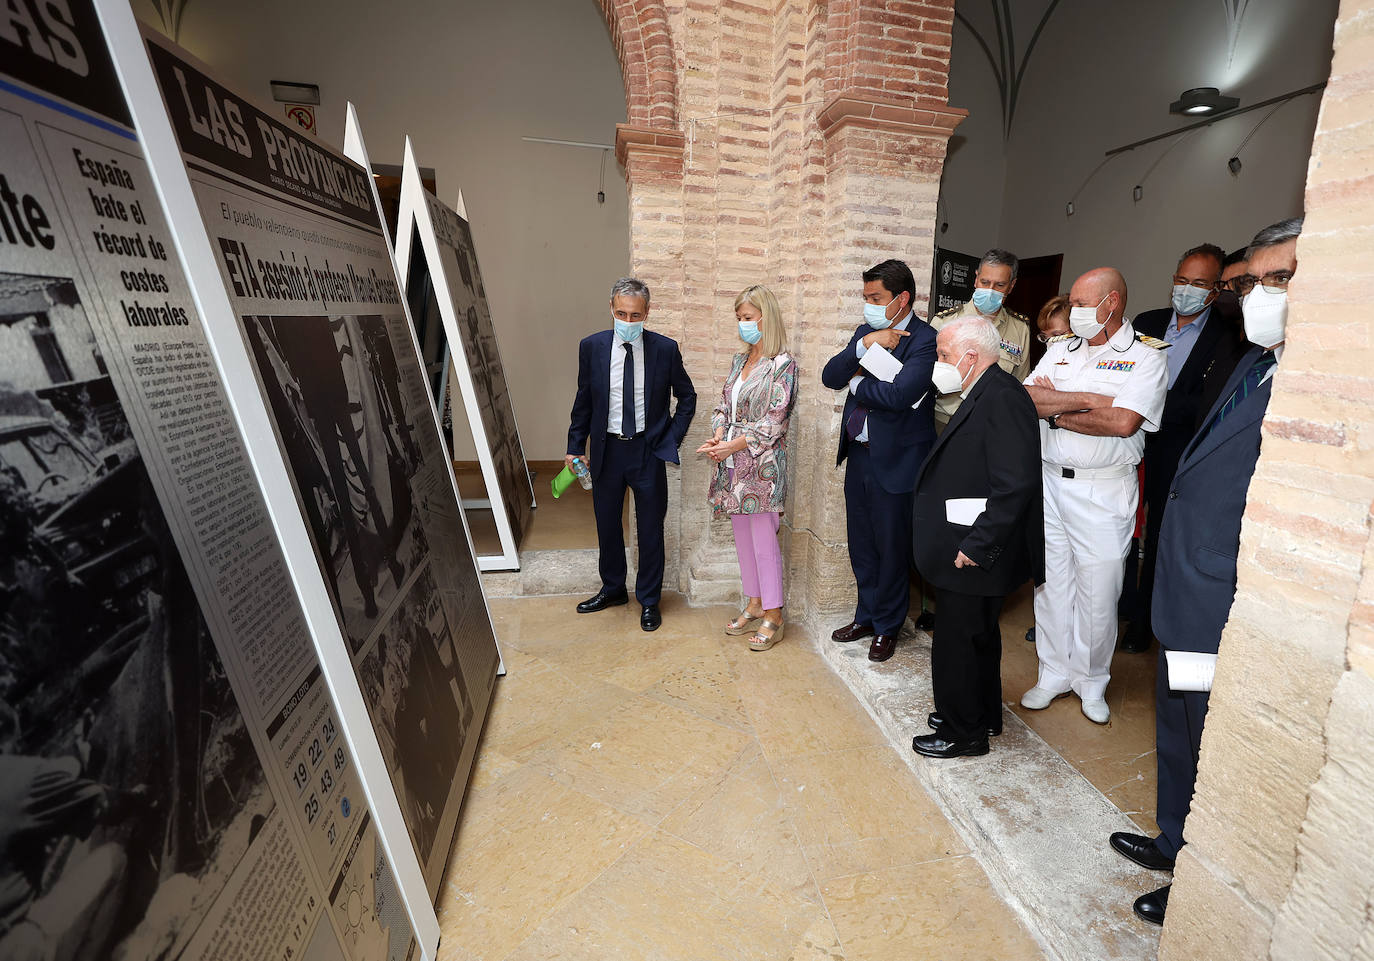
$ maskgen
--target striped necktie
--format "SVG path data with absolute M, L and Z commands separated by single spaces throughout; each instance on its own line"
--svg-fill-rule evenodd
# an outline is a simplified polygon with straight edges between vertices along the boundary
M 1265 373 L 1275 366 L 1277 362 L 1274 351 L 1266 351 L 1257 358 L 1233 393 L 1215 415 L 1208 430 L 1209 434 L 1253 392 L 1263 380 Z

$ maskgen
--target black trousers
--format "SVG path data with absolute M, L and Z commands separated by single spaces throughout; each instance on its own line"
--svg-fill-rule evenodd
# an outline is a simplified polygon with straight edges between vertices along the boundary
M 638 545 L 638 565 L 635 589 L 636 600 L 645 607 L 660 603 L 665 565 L 665 555 L 663 527 L 668 501 L 665 463 L 650 451 L 645 438 L 642 434 L 626 442 L 609 435 L 605 443 L 603 457 L 592 491 L 599 546 L 599 572 L 604 588 L 619 590 L 625 588 L 627 571 L 622 520 L 626 488 L 634 492 Z
M 872 625 L 877 634 L 896 635 L 909 615 L 913 493 L 893 494 L 883 489 L 876 479 L 869 449 L 865 444 L 851 443 L 848 449 L 846 473 L 844 484 L 850 559 L 857 586 L 856 622 Z
M 1184 844 L 1183 831 L 1194 790 L 1202 733 L 1209 700 L 1209 692 L 1174 692 L 1169 689 L 1165 653 L 1162 646 L 1158 657 L 1156 685 L 1157 801 L 1156 820 L 1161 830 L 1156 842 L 1161 853 L 1174 858 Z
M 970 595 L 936 588 L 935 594 L 938 613 L 932 648 L 932 678 L 935 708 L 945 719 L 944 733 L 951 739 L 983 739 L 988 728 L 1000 727 L 1002 706 L 1000 665 L 1002 644 L 998 619 L 1005 598 Z

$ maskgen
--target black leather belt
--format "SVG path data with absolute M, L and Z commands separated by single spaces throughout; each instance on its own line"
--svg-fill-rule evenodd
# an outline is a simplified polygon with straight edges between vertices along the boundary
M 612 432 L 607 432 L 607 438 L 623 441 L 630 441 L 635 439 L 644 435 L 644 432 L 639 432 L 633 435 L 628 435 Z

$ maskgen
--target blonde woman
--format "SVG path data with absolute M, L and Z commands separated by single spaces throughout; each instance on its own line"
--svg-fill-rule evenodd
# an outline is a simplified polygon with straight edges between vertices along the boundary
M 777 300 L 769 288 L 759 285 L 747 288 L 734 300 L 741 348 L 735 356 L 712 419 L 713 438 L 697 450 L 717 463 L 708 498 L 716 515 L 729 514 L 732 523 L 746 604 L 745 609 L 724 627 L 727 634 L 739 637 L 753 630 L 749 649 L 764 652 L 783 637 L 783 565 L 777 536 L 787 491 L 787 431 L 796 393 L 797 362 L 786 351 L 786 337 Z

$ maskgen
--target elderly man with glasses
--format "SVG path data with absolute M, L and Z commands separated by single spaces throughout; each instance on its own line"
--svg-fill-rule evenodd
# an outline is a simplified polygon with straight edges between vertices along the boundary
M 1146 507 L 1146 523 L 1138 586 L 1128 578 L 1122 613 L 1130 622 L 1121 642 L 1121 649 L 1137 654 L 1148 650 L 1152 641 L 1150 611 L 1158 536 L 1169 485 L 1184 448 L 1192 437 L 1202 407 L 1205 379 L 1226 380 L 1239 356 L 1238 301 L 1221 295 L 1221 276 L 1226 255 L 1222 249 L 1209 243 L 1190 248 L 1182 255 L 1173 274 L 1170 307 L 1140 313 L 1134 322 L 1137 332 L 1167 342 L 1168 388 L 1159 431 L 1146 436 L 1142 498 Z

